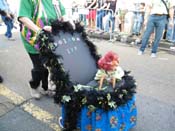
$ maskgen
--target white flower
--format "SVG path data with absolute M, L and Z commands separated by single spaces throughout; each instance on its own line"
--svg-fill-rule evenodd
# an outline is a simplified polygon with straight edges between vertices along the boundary
M 65 103 L 70 101 L 71 99 L 71 97 L 69 96 L 64 95 L 62 98 L 62 102 Z
M 80 90 L 86 89 L 90 89 L 94 87 L 83 85 L 79 84 L 75 86 L 74 87 L 74 91 L 77 92 Z
M 81 90 L 82 86 L 82 85 L 78 84 L 79 85 L 74 86 L 74 91 L 77 92 L 80 90 Z

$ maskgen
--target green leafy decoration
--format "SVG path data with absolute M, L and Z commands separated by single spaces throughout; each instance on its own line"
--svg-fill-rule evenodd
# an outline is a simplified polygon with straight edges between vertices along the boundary
M 107 100 L 110 101 L 111 100 L 111 96 L 109 92 L 107 95 Z
M 116 108 L 117 106 L 115 101 L 111 101 L 107 103 L 109 104 L 108 105 L 112 108 Z
M 88 107 L 91 112 L 95 111 L 96 109 L 97 108 L 93 105 L 89 105 Z
M 87 99 L 88 98 L 84 97 L 81 102 L 83 103 L 81 104 L 86 104 L 87 103 Z
M 122 92 L 126 95 L 128 92 L 126 89 L 123 89 Z

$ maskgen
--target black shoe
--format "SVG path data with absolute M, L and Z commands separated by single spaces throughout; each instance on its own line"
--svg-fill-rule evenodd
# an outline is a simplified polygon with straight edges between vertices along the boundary
M 0 83 L 4 82 L 3 81 L 3 79 L 0 75 Z
M 133 33 L 128 36 L 131 37 L 132 37 L 136 34 Z

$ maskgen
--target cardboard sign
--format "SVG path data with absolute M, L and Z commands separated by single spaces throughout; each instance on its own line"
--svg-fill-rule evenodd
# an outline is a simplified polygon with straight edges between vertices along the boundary
M 90 51 L 84 40 L 82 38 L 80 34 L 78 33 L 74 33 L 73 35 L 67 32 L 65 33 L 61 31 L 60 31 L 58 35 L 54 36 L 54 45 L 58 46 L 54 52 L 54 53 L 62 56 L 63 58 L 64 59 L 59 59 L 58 58 L 59 62 L 63 63 L 63 64 L 65 71 L 68 71 L 70 76 L 70 79 L 73 83 L 86 84 L 93 80 L 97 70 L 96 63 L 93 57 L 91 56 Z

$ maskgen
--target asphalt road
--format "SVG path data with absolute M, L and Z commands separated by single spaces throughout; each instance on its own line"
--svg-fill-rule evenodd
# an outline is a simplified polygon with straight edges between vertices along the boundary
M 112 50 L 118 53 L 120 57 L 120 65 L 126 70 L 130 70 L 132 75 L 134 76 L 136 80 L 138 85 L 137 89 L 136 102 L 138 110 L 138 115 L 137 126 L 131 131 L 175 131 L 175 123 L 174 125 L 175 117 L 175 87 L 175 72 L 174 68 L 175 62 L 175 53 L 163 50 L 159 50 L 157 58 L 150 58 L 150 49 L 147 49 L 143 56 L 137 56 L 138 47 L 131 47 L 126 44 L 117 42 L 111 43 L 108 41 L 96 39 L 92 39 L 95 45 L 97 45 L 99 54 L 103 54 L 110 50 Z M 57 123 L 59 111 L 59 106 L 54 103 L 52 98 L 46 96 L 38 101 L 31 99 L 29 92 L 28 81 L 30 78 L 30 72 L 32 65 L 30 60 L 20 40 L 19 34 L 15 32 L 14 35 L 17 41 L 8 41 L 1 33 L 0 38 L 0 75 L 2 75 L 4 79 L 4 83 L 0 87 L 0 131 L 52 131 L 59 130 Z M 46 112 L 44 112 L 40 112 L 38 117 L 36 110 L 38 109 Z M 35 107 L 35 112 L 31 111 L 29 107 Z M 47 113 L 46 119 L 42 118 Z M 16 98 L 21 98 L 17 101 L 16 103 Z M 2 94 L 3 91 L 7 93 Z M 15 92 L 16 94 L 11 93 Z M 41 117 L 41 113 L 43 114 Z

